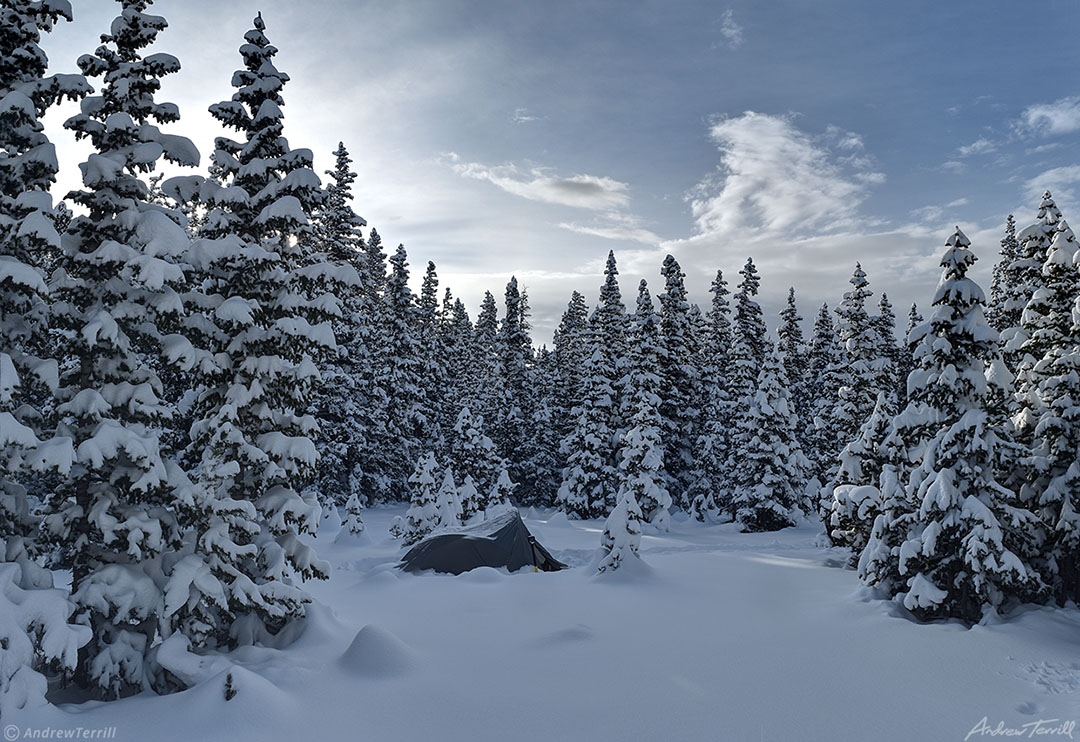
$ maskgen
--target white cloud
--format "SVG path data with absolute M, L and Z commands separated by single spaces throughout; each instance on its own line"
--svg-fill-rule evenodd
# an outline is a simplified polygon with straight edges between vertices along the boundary
M 714 44 L 714 49 L 716 46 L 723 45 L 733 50 L 741 46 L 744 40 L 743 33 L 743 27 L 735 21 L 733 9 L 728 8 L 718 22 L 720 23 L 720 34 L 724 40 L 721 44 Z
M 1025 197 L 1033 201 L 1037 202 L 1045 190 L 1052 190 L 1055 200 L 1059 206 L 1075 204 L 1077 200 L 1077 194 L 1074 187 L 1080 183 L 1080 165 L 1071 165 L 1049 169 L 1026 181 L 1024 187 Z
M 941 165 L 941 169 L 947 172 L 955 174 L 962 173 L 965 169 L 964 163 L 957 161 L 946 161 Z
M 689 198 L 698 234 L 725 234 L 770 232 L 801 236 L 848 229 L 864 222 L 857 209 L 867 195 L 867 183 L 880 182 L 884 176 L 869 170 L 869 159 L 838 156 L 828 145 L 847 150 L 862 147 L 861 139 L 849 133 L 838 140 L 839 129 L 832 127 L 820 142 L 794 126 L 790 117 L 748 112 L 740 116 L 723 119 L 713 124 L 709 134 L 721 152 L 721 164 L 716 173 L 691 190 Z
M 626 215 L 607 214 L 603 218 L 603 222 L 591 225 L 584 225 L 573 222 L 562 222 L 558 226 L 572 232 L 608 239 L 637 242 L 652 245 L 657 245 L 663 241 L 661 237 L 649 230 L 642 227 L 637 219 L 632 217 L 627 220 Z
M 1072 133 L 1080 130 L 1080 96 L 1062 98 L 1050 103 L 1044 103 L 1032 105 L 1025 109 L 1021 115 L 1021 123 L 1023 128 L 1029 131 L 1048 136 Z
M 542 117 L 534 114 L 527 108 L 519 107 L 515 109 L 511 119 L 516 123 L 527 123 L 540 120 Z
M 965 157 L 993 152 L 997 149 L 996 143 L 984 137 L 968 145 L 959 147 L 957 151 L 958 156 Z
M 455 153 L 448 153 L 443 158 L 454 172 L 462 177 L 488 182 L 511 194 L 530 200 L 591 210 L 610 210 L 626 207 L 629 203 L 628 184 L 607 177 L 584 174 L 561 177 L 554 174 L 551 168 L 533 166 L 523 170 L 513 163 L 491 166 L 473 162 L 465 162 Z

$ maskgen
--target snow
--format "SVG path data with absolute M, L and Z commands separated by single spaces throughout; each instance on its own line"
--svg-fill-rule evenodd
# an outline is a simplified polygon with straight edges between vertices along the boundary
M 958 623 L 915 624 L 898 602 L 879 601 L 845 568 L 846 550 L 815 547 L 817 528 L 803 527 L 762 534 L 737 534 L 731 526 L 708 526 L 674 517 L 670 533 L 642 536 L 640 553 L 651 569 L 594 577 L 588 566 L 599 544 L 602 520 L 569 521 L 542 509 L 530 513 L 526 524 L 542 544 L 573 569 L 552 573 L 482 569 L 457 577 L 435 574 L 411 575 L 395 569 L 402 543 L 387 536 L 389 522 L 404 506 L 365 509 L 367 540 L 358 542 L 323 529 L 315 547 L 335 566 L 330 580 L 306 585 L 315 597 L 299 639 L 284 649 L 253 645 L 229 654 L 194 657 L 179 640 L 163 646 L 162 662 L 201 682 L 187 692 L 161 697 L 148 693 L 114 702 L 24 709 L 10 720 L 23 728 L 116 726 L 118 739 L 227 739 L 239 742 L 289 739 L 456 740 L 797 740 L 825 742 L 871 739 L 881 742 L 960 740 L 984 717 L 1012 728 L 1039 719 L 1077 719 L 1080 672 L 1074 664 L 1080 645 L 1080 610 L 1033 607 L 1007 620 L 996 619 L 966 630 Z M 129 610 L 134 613 L 142 588 L 133 580 Z M 229 674 L 237 694 L 226 702 L 223 687 Z

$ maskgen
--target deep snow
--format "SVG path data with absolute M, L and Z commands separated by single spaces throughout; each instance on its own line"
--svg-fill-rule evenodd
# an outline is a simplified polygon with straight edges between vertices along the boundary
M 544 740 L 730 740 L 738 742 L 872 740 L 963 740 L 986 717 L 988 727 L 1018 728 L 1040 720 L 1080 721 L 1080 609 L 1031 608 L 1008 620 L 967 629 L 956 623 L 916 625 L 894 604 L 873 599 L 844 564 L 846 551 L 817 547 L 817 530 L 809 525 L 769 534 L 744 534 L 674 518 L 671 533 L 644 535 L 640 552 L 648 566 L 595 577 L 588 568 L 600 539 L 601 521 L 570 521 L 546 511 L 522 513 L 538 540 L 574 569 L 556 573 L 514 573 L 485 568 L 458 576 L 402 573 L 392 567 L 404 550 L 387 533 L 401 506 L 365 510 L 366 532 L 357 537 L 337 533 L 339 519 L 328 519 L 317 543 L 319 555 L 333 565 L 332 579 L 307 585 L 316 599 L 301 637 L 286 649 L 248 647 L 225 658 L 203 659 L 191 671 L 205 680 L 186 692 L 166 697 L 144 695 L 115 702 L 39 709 L 2 722 L 19 730 L 116 728 L 115 740 Z M 227 703 L 222 689 L 228 672 L 238 694 Z

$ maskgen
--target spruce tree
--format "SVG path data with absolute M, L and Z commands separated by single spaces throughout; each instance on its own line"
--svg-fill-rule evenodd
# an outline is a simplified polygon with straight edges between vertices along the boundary
M 660 320 L 654 309 L 645 279 L 640 282 L 634 319 L 627 392 L 634 413 L 630 420 L 631 428 L 621 436 L 617 452 L 619 489 L 631 489 L 645 520 L 660 530 L 669 530 L 671 498 L 666 488 L 663 468 L 662 419 L 659 412 L 661 383 L 660 372 L 661 339 L 660 334 Z M 616 494 L 616 504 L 622 495 Z
M 732 428 L 735 405 L 731 390 L 731 361 L 733 334 L 730 316 L 727 285 L 719 269 L 711 285 L 712 301 L 701 346 L 702 358 L 701 368 L 703 388 L 703 400 L 701 428 L 694 451 L 695 476 L 690 495 L 690 513 L 697 520 L 717 520 L 725 509 L 725 496 L 730 488 L 730 474 L 728 463 L 731 453 Z
M 694 482 L 693 452 L 700 419 L 701 379 L 694 358 L 696 348 L 684 281 L 685 276 L 674 256 L 668 255 L 664 261 L 661 273 L 665 280 L 665 291 L 659 296 L 661 341 L 660 374 L 662 380 L 660 412 L 663 422 L 661 436 L 664 446 L 664 469 L 668 489 L 676 502 L 685 507 L 691 505 L 685 499 Z
M 51 288 L 54 300 L 52 324 L 64 347 L 59 379 L 58 433 L 70 439 L 76 453 L 70 470 L 47 502 L 44 527 L 61 550 L 61 565 L 72 569 L 73 621 L 92 630 L 93 639 L 81 648 L 76 682 L 108 698 L 148 689 L 152 678 L 151 658 L 162 613 L 162 589 L 157 558 L 180 547 L 182 533 L 176 512 L 187 497 L 185 476 L 160 450 L 158 431 L 168 418 L 161 381 L 147 357 L 165 351 L 165 332 L 176 325 L 183 306 L 176 290 L 185 278 L 177 262 L 190 244 L 179 217 L 148 201 L 149 187 L 140 177 L 162 157 L 180 165 L 197 165 L 199 155 L 189 140 L 161 132 L 156 125 L 179 119 L 175 105 L 154 101 L 161 77 L 179 70 L 179 60 L 168 54 L 141 55 L 167 23 L 162 17 L 146 14 L 147 0 L 123 0 L 121 13 L 95 52 L 78 59 L 83 74 L 104 79 L 98 95 L 84 99 L 81 112 L 64 123 L 80 139 L 87 139 L 94 149 L 82 167 L 84 189 L 68 195 L 84 212 L 70 223 Z
M 65 590 L 53 589 L 53 575 L 35 561 L 41 547 L 37 518 L 32 511 L 25 487 L 13 476 L 31 467 L 40 470 L 57 468 L 64 474 L 74 452 L 65 438 L 43 441 L 42 410 L 51 404 L 57 381 L 57 363 L 50 356 L 44 271 L 56 261 L 63 229 L 48 192 L 58 170 L 54 148 L 42 130 L 41 116 L 63 97 L 78 98 L 90 88 L 81 75 L 46 75 L 48 59 L 40 46 L 42 34 L 49 32 L 60 19 L 72 20 L 67 4 L 12 0 L 0 8 L 0 268 L 4 280 L 0 287 L 0 428 L 3 439 L 0 454 L 3 472 L 0 483 L 0 717 L 12 720 L 17 712 L 45 704 L 46 680 L 43 674 L 51 664 L 69 674 L 77 668 L 78 649 L 91 639 L 89 627 L 68 624 L 73 607 Z
M 500 471 L 506 467 L 505 462 L 498 454 L 492 441 L 484 432 L 484 418 L 473 415 L 469 407 L 465 407 L 459 414 L 451 431 L 448 456 L 451 468 L 460 476 L 470 476 L 478 491 L 485 493 L 493 487 Z M 465 520 L 470 519 L 483 506 L 463 502 Z
M 557 498 L 558 506 L 572 517 L 581 518 L 601 517 L 609 513 L 615 502 L 617 487 L 614 459 L 614 432 L 608 427 L 614 395 L 610 381 L 613 372 L 605 364 L 605 356 L 600 349 L 597 323 L 591 318 L 588 327 L 591 352 L 585 363 L 581 404 L 572 412 L 576 422 L 574 429 L 562 443 L 562 451 L 567 460 Z
M 496 393 L 490 419 L 486 414 L 484 420 L 491 420 L 492 439 L 500 456 L 506 461 L 511 479 L 519 484 L 521 498 L 526 501 L 534 501 L 533 479 L 525 469 L 527 463 L 526 442 L 532 433 L 532 399 L 528 383 L 532 354 L 532 344 L 528 334 L 527 300 L 520 290 L 516 278 L 512 277 L 505 289 L 505 315 L 495 339 L 496 361 L 495 367 Z
M 994 268 L 989 301 L 986 314 L 988 322 L 994 330 L 1001 332 L 1008 327 L 1019 325 L 1020 316 L 1018 311 L 1006 309 L 1013 287 L 1010 282 L 1013 277 L 1012 264 L 1020 257 L 1014 217 L 1011 213 L 1007 218 L 1005 226 L 1005 235 L 1001 242 L 1000 257 Z
M 995 480 L 996 473 L 1013 447 L 1008 429 L 990 425 L 986 405 L 987 384 L 984 373 L 985 363 L 997 353 L 997 333 L 986 324 L 983 314 L 984 293 L 966 274 L 975 259 L 967 238 L 958 228 L 948 241 L 942 261 L 943 275 L 934 299 L 935 312 L 929 323 L 933 342 L 924 345 L 930 356 L 920 362 L 927 400 L 936 412 L 938 431 L 928 444 L 918 477 L 909 482 L 907 496 L 917 509 L 908 536 L 898 551 L 896 569 L 905 606 L 921 619 L 953 617 L 969 622 L 979 621 L 986 609 L 1000 607 L 1012 599 L 1030 599 L 1041 588 L 1037 572 L 1025 560 L 1038 531 L 1036 518 L 1016 504 L 1016 496 Z
M 419 458 L 408 480 L 410 496 L 410 505 L 403 519 L 398 518 L 392 523 L 390 532 L 393 537 L 402 539 L 405 545 L 411 545 L 419 541 L 440 526 L 438 496 L 440 487 L 437 479 L 438 465 L 433 452 L 429 452 Z
M 802 331 L 802 318 L 798 312 L 795 299 L 795 291 L 793 287 L 789 289 L 786 307 L 780 312 L 780 324 L 777 331 L 779 349 L 789 384 L 790 400 L 797 418 L 796 435 L 805 451 L 812 423 L 810 415 L 809 358 Z
M 351 157 L 342 142 L 334 152 L 335 168 L 326 172 L 330 177 L 324 201 L 317 211 L 313 222 L 315 247 L 324 254 L 325 263 L 304 267 L 311 281 L 323 280 L 338 303 L 332 322 L 337 348 L 321 366 L 321 383 L 314 388 L 311 402 L 321 433 L 317 443 L 319 466 L 317 485 L 325 510 L 352 502 L 358 507 L 365 498 L 365 473 L 369 431 L 375 426 L 371 414 L 374 406 L 366 381 L 372 377 L 373 309 L 365 293 L 361 276 L 364 266 L 364 240 L 361 229 L 367 222 L 352 209 L 352 185 L 358 176 L 351 169 Z
M 894 406 L 897 401 L 896 390 L 898 385 L 899 365 L 901 352 L 896 339 L 896 317 L 886 293 L 883 292 L 879 301 L 878 312 L 872 319 L 877 342 L 873 366 L 875 378 L 874 387 L 879 393 L 885 393 Z
M 809 355 L 809 373 L 815 393 L 810 403 L 810 415 L 813 426 L 808 436 L 808 456 L 811 462 L 811 473 L 819 486 L 829 483 L 833 475 L 837 453 L 842 446 L 837 429 L 831 423 L 832 413 L 838 402 L 843 370 L 842 351 L 837 339 L 831 313 L 827 304 L 823 303 L 815 320 Z M 824 523 L 827 518 L 827 511 L 819 513 Z
M 796 417 L 790 406 L 786 377 L 779 352 L 774 349 L 767 357 L 758 377 L 753 395 L 743 403 L 747 410 L 737 455 L 736 478 L 732 505 L 735 519 L 745 531 L 764 531 L 777 530 L 794 524 L 795 511 L 799 508 L 807 463 L 795 436 Z
M 230 647 L 262 641 L 304 615 L 309 596 L 296 584 L 300 579 L 327 578 L 329 569 L 299 537 L 314 532 L 320 511 L 316 497 L 304 490 L 316 472 L 318 423 L 307 411 L 320 374 L 316 363 L 337 350 L 330 319 L 338 299 L 328 294 L 324 277 L 335 272 L 349 286 L 352 268 L 328 265 L 316 250 L 311 218 L 325 198 L 308 150 L 293 150 L 283 136 L 282 90 L 289 78 L 273 64 L 277 49 L 266 39 L 264 19 L 258 16 L 239 50 L 245 66 L 231 77 L 236 91 L 230 100 L 210 106 L 211 115 L 240 136 L 216 138 L 211 179 L 199 191 L 208 208 L 201 235 L 187 256 L 197 282 L 187 299 L 200 310 L 185 321 L 198 352 L 192 360 L 198 383 L 187 458 L 199 474 L 195 498 L 184 519 L 195 538 L 170 571 L 167 608 L 170 631 L 179 631 L 195 648 Z

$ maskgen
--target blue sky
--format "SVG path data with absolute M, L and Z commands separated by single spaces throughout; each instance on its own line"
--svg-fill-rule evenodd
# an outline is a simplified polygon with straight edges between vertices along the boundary
M 286 134 L 293 146 L 313 149 L 320 172 L 331 165 L 330 151 L 343 139 L 357 161 L 356 209 L 392 244 L 405 242 L 416 275 L 433 259 L 443 280 L 474 311 L 485 288 L 498 295 L 512 273 L 529 288 L 537 342 L 546 342 L 573 288 L 595 300 L 607 251 L 615 249 L 629 306 L 641 277 L 659 294 L 659 266 L 665 253 L 675 253 L 686 271 L 693 300 L 707 302 L 706 288 L 718 267 L 735 283 L 746 256 L 753 255 L 762 273 L 762 302 L 772 319 L 793 284 L 804 316 L 811 319 L 821 301 L 838 301 L 856 260 L 861 260 L 875 291 L 886 290 L 902 318 L 911 300 L 926 304 L 938 277 L 937 258 L 953 224 L 966 230 L 980 259 L 978 277 L 989 276 L 1006 214 L 1014 212 L 1020 226 L 1032 220 L 1043 188 L 1051 188 L 1067 218 L 1080 219 L 1080 5 L 1073 0 L 1030 2 L 601 2 L 552 0 L 543 2 L 276 0 L 158 0 L 151 9 L 171 22 L 154 49 L 178 55 L 185 69 L 167 81 L 161 98 L 178 103 L 183 119 L 170 130 L 194 138 L 207 164 L 217 129 L 206 107 L 231 95 L 230 73 L 241 64 L 237 50 L 256 10 L 262 10 L 281 68 L 293 77 L 285 92 Z M 45 44 L 55 71 L 71 71 L 78 55 L 92 50 L 119 6 L 103 0 L 73 0 L 76 22 L 59 28 Z M 50 130 L 61 154 L 62 189 L 74 186 L 83 152 L 59 126 L 70 107 L 50 115 Z

